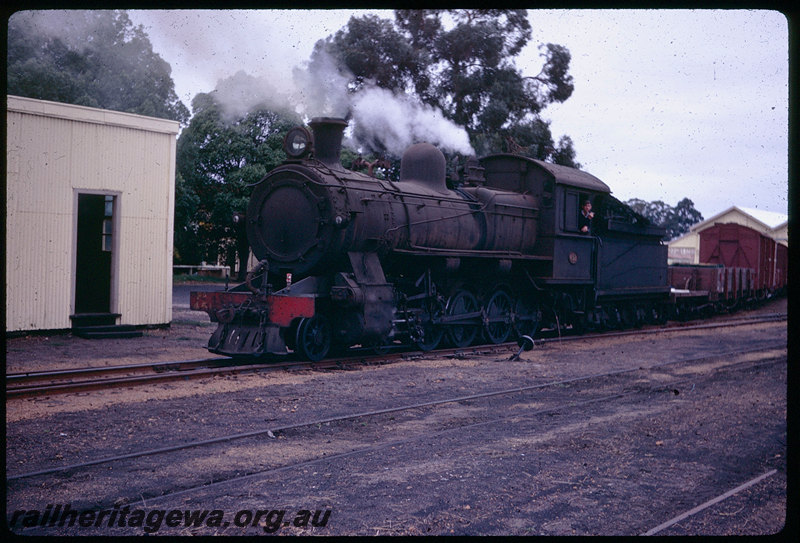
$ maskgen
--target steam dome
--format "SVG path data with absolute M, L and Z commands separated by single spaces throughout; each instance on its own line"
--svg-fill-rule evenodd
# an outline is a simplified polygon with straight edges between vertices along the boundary
M 420 143 L 408 147 L 401 160 L 400 177 L 400 182 L 416 182 L 438 192 L 447 192 L 446 181 L 446 161 L 442 152 L 432 144 L 426 143 Z

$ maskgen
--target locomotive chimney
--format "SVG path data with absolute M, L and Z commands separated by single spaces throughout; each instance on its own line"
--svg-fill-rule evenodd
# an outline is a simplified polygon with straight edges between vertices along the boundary
M 334 169 L 342 169 L 340 161 L 340 156 L 343 134 L 344 130 L 348 124 L 344 119 L 325 117 L 316 117 L 311 120 L 310 125 L 314 133 L 314 154 L 315 158 L 327 166 Z

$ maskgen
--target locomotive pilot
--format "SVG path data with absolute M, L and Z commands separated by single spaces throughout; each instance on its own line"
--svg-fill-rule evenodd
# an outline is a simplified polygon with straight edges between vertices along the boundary
M 581 233 L 590 234 L 591 232 L 591 221 L 595 215 L 592 211 L 592 205 L 590 201 L 586 200 L 583 204 L 581 211 L 579 215 L 579 229 Z

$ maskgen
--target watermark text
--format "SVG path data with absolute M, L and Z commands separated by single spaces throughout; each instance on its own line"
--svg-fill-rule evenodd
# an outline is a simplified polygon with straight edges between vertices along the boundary
M 231 515 L 222 510 L 152 509 L 147 510 L 116 505 L 111 509 L 98 510 L 88 509 L 84 510 L 72 509 L 71 504 L 49 504 L 42 510 L 14 510 L 9 519 L 9 528 L 60 527 L 100 528 L 128 527 L 139 528 L 144 532 L 150 534 L 156 533 L 164 526 L 171 528 L 197 528 L 260 527 L 265 533 L 273 533 L 285 527 L 310 528 L 325 528 L 330 518 L 331 510 L 301 510 L 290 512 L 284 509 L 246 509 L 240 510 Z

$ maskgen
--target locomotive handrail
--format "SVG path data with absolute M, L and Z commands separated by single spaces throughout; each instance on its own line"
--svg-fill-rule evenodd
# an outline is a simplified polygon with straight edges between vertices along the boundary
M 532 213 L 538 211 L 538 208 L 528 207 L 518 205 L 503 203 L 502 202 L 494 204 L 498 207 L 502 207 L 514 209 L 519 209 L 531 212 Z
M 347 182 L 378 181 L 379 185 L 374 187 L 359 185 L 357 189 L 363 192 L 370 192 L 382 195 L 388 194 L 404 196 L 411 196 L 415 198 L 440 202 L 463 203 L 465 199 L 455 197 L 444 194 L 440 195 L 416 194 L 410 194 L 402 190 L 393 182 L 389 180 L 382 180 L 374 178 L 360 179 L 344 176 L 339 176 L 332 173 L 330 175 L 343 183 L 341 184 L 335 184 L 315 179 L 309 176 L 304 172 L 298 169 L 286 169 L 286 171 L 298 174 L 316 185 L 325 188 L 336 188 L 347 187 Z M 387 186 L 392 188 L 392 191 L 386 191 Z M 281 172 L 274 170 L 270 175 Z M 371 186 L 376 183 L 370 183 Z
M 452 199 L 456 202 L 461 203 L 466 202 L 471 205 L 469 211 L 468 211 L 445 217 L 437 217 L 430 219 L 423 220 L 415 222 L 410 222 L 387 229 L 386 232 L 388 232 L 423 224 L 448 220 L 463 216 L 472 215 L 483 212 L 496 197 L 494 193 L 491 198 L 482 203 L 471 196 L 460 191 L 455 192 L 462 195 L 462 199 Z M 478 207 L 471 207 L 474 205 Z
M 405 192 L 395 187 L 394 187 L 394 192 L 368 187 L 357 186 L 359 191 L 368 192 L 372 192 L 378 194 L 387 194 L 397 195 L 440 202 L 462 203 L 466 200 L 444 195 L 435 195 L 412 193 Z M 323 183 L 317 183 L 321 186 L 326 187 L 335 187 L 337 186 Z
M 409 249 L 396 248 L 392 250 L 394 252 L 412 254 L 416 251 L 425 251 L 431 254 L 439 253 L 445 255 L 484 258 L 490 257 L 495 258 L 499 256 L 505 258 L 524 260 L 530 260 L 549 261 L 553 260 L 553 256 L 529 255 L 518 252 L 487 250 L 475 250 L 451 249 L 431 247 L 409 244 Z
M 483 207 L 473 210 L 444 217 L 439 217 L 403 224 L 387 229 L 386 233 L 397 230 L 428 223 L 440 222 L 468 215 L 472 215 L 485 210 L 486 204 Z

